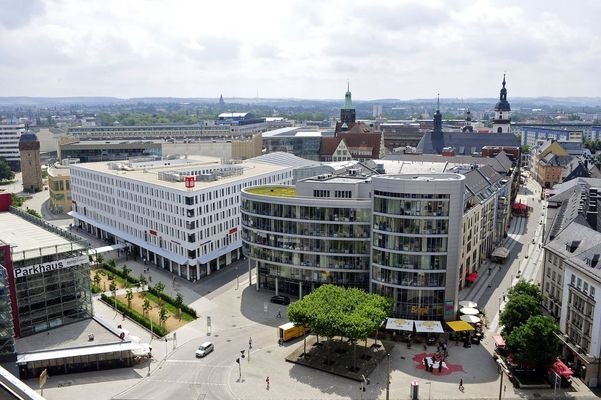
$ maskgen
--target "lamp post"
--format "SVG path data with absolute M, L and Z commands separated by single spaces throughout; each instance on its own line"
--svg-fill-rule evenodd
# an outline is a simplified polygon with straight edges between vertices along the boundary
M 428 400 L 431 400 L 431 383 L 433 382 L 429 381 L 425 383 L 427 384 L 426 385 L 430 386 L 429 387 L 428 394 Z
M 389 400 L 390 381 L 390 353 L 388 353 L 387 356 L 387 375 L 386 394 L 386 400 Z

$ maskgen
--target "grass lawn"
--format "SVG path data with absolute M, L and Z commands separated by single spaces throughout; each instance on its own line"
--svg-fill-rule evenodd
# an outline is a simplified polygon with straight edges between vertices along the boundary
M 112 275 L 115 282 L 117 286 L 117 290 L 121 289 L 126 288 L 124 279 L 118 276 L 113 274 L 109 271 L 104 269 L 100 269 L 101 273 L 101 280 L 99 286 L 101 292 L 108 292 L 110 285 L 111 281 L 107 278 L 108 274 Z M 95 273 L 98 269 L 90 269 L 90 277 L 92 285 L 94 285 L 94 279 Z M 137 286 L 129 282 L 127 287 L 133 288 Z
M 251 188 L 246 190 L 252 194 L 272 196 L 279 197 L 296 197 L 296 190 L 294 187 L 278 186 L 267 186 L 269 187 L 265 187 Z
M 147 296 L 143 297 L 139 297 L 136 292 L 131 301 L 131 306 L 130 308 L 143 315 L 144 315 L 142 306 L 144 302 L 144 298 L 147 297 L 151 304 L 152 308 L 146 316 L 152 320 L 154 324 L 159 325 L 160 322 L 159 317 L 160 306 L 153 299 L 154 296 L 147 292 L 143 292 Z M 170 332 L 177 329 L 182 326 L 193 320 L 193 318 L 187 319 L 186 320 L 185 315 L 182 311 L 182 317 L 181 321 L 176 315 L 176 311 L 172 312 L 169 308 L 169 304 L 165 303 L 168 314 L 168 318 L 165 323 L 164 327 Z M 124 304 L 127 305 L 127 300 L 125 295 L 121 295 L 116 298 Z
M 154 302 L 160 309 L 159 302 L 159 298 L 156 296 L 148 292 L 142 292 L 146 295 L 144 297 L 149 299 L 149 301 Z M 172 314 L 177 316 L 177 308 L 173 305 L 169 303 L 165 302 L 163 302 L 163 303 L 168 312 Z M 186 313 L 182 310 L 181 317 L 183 321 L 190 322 L 196 319 L 192 316 Z

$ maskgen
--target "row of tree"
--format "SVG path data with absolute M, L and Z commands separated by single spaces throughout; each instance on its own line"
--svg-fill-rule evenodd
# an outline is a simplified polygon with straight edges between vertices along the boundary
M 503 326 L 503 335 L 512 355 L 513 360 L 523 365 L 528 365 L 542 371 L 546 371 L 555 361 L 559 353 L 559 340 L 556 334 L 559 332 L 559 326 L 552 318 L 542 315 L 542 293 L 537 285 L 521 280 L 508 291 L 508 300 L 503 311 L 500 315 L 500 322 Z

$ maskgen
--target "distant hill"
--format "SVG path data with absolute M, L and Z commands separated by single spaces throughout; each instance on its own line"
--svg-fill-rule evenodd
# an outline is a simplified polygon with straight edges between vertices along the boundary
M 185 103 L 208 104 L 214 104 L 218 103 L 218 98 L 190 98 L 168 97 L 153 97 L 125 98 L 95 96 L 87 97 L 23 97 L 0 97 L 0 106 L 49 107 L 53 106 L 80 105 L 90 106 L 99 105 L 120 105 Z M 227 104 L 276 105 L 306 106 L 318 104 L 325 105 L 342 105 L 343 99 L 308 99 L 286 98 L 244 98 L 232 97 L 223 99 Z M 510 97 L 510 104 L 546 105 L 551 106 L 601 106 L 601 97 Z M 353 99 L 355 104 L 432 104 L 436 103 L 436 98 L 424 98 L 404 100 L 386 98 L 388 99 L 373 99 L 369 100 Z M 497 102 L 498 98 L 440 98 L 441 103 L 447 105 L 460 103 L 467 104 L 493 104 Z

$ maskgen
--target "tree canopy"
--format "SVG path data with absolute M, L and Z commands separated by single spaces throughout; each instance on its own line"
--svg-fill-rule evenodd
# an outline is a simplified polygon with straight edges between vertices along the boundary
M 357 288 L 346 288 L 333 285 L 323 285 L 302 299 L 291 304 L 288 309 L 288 317 L 291 322 L 308 326 L 316 335 L 330 337 L 339 336 L 346 337 L 354 341 L 367 338 L 370 333 L 377 329 L 382 322 L 390 313 L 392 309 L 392 302 L 388 298 L 375 294 L 371 294 Z
M 499 320 L 504 327 L 503 331 L 505 335 L 510 335 L 513 331 L 515 329 L 526 323 L 530 317 L 541 315 L 540 303 L 536 298 L 526 294 L 519 293 L 510 296 L 509 300 L 506 304 L 504 309 L 500 316 Z
M 15 174 L 14 173 L 10 168 L 10 167 L 4 158 L 0 158 L 0 181 L 10 180 L 14 179 Z
M 514 297 L 520 294 L 528 295 L 532 297 L 540 303 L 542 302 L 542 294 L 540 288 L 535 284 L 528 282 L 524 280 L 521 280 L 513 286 L 508 292 L 508 296 L 510 300 Z
M 506 338 L 506 341 L 511 350 L 514 360 L 520 363 L 529 365 L 543 371 L 548 369 L 552 365 L 559 353 L 558 348 L 558 344 L 559 340 L 555 334 L 560 331 L 557 323 L 549 317 L 540 315 L 530 317 L 523 325 L 515 328 Z

